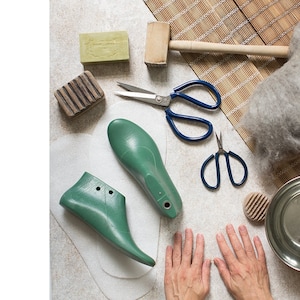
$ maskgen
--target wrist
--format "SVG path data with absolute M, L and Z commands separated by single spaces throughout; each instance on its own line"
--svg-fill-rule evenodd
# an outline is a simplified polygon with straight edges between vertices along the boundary
M 246 295 L 242 295 L 241 297 L 239 296 L 233 298 L 236 300 L 255 300 L 260 299 L 269 300 L 273 300 L 273 298 L 270 292 L 271 291 L 261 292 L 257 292 L 253 291 L 253 293 Z

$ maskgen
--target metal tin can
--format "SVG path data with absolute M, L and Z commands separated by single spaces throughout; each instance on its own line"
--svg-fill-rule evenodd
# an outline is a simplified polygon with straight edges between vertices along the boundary
M 280 188 L 271 200 L 266 216 L 265 223 L 266 236 L 271 247 L 280 260 L 290 267 L 300 272 L 300 176 L 289 181 Z

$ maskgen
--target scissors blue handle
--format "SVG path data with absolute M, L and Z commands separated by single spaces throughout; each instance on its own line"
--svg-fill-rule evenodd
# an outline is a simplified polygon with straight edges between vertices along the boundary
M 208 82 L 201 80 L 193 80 L 184 83 L 174 88 L 172 93 L 170 95 L 171 99 L 174 99 L 175 97 L 179 97 L 184 99 L 206 109 L 210 109 L 212 110 L 216 109 L 220 106 L 221 102 L 221 97 L 218 91 L 213 85 Z M 181 138 L 188 141 L 198 141 L 203 140 L 209 137 L 213 131 L 213 127 L 212 123 L 204 119 L 199 117 L 189 116 L 184 115 L 175 113 L 168 107 L 165 111 L 167 120 L 170 126 L 174 133 Z M 186 136 L 179 131 L 175 124 L 174 119 L 183 119 L 198 122 L 207 127 L 207 132 L 201 136 L 195 137 Z M 194 85 L 198 85 L 207 87 L 214 95 L 216 99 L 216 103 L 214 105 L 210 105 L 194 98 L 186 94 L 181 92 L 185 89 Z
M 248 171 L 247 166 L 243 159 L 238 155 L 235 153 L 231 151 L 227 152 L 225 151 L 221 153 L 225 155 L 227 169 L 230 180 L 233 186 L 241 186 L 246 180 L 248 175 Z M 214 156 L 213 154 L 206 159 L 201 168 L 201 178 L 203 183 L 207 188 L 212 189 L 218 189 L 220 185 L 220 169 L 219 160 L 220 154 L 218 151 Z M 214 160 L 213 159 L 215 160 L 216 172 L 217 182 L 215 186 L 209 185 L 205 179 L 204 174 L 206 168 L 210 161 Z M 237 160 L 242 166 L 244 170 L 244 175 L 241 181 L 240 182 L 236 182 L 233 177 L 230 162 L 230 157 Z
M 208 82 L 201 80 L 193 80 L 182 84 L 174 88 L 172 93 L 170 95 L 171 99 L 174 99 L 175 97 L 179 97 L 189 101 L 201 107 L 208 109 L 216 109 L 220 106 L 221 102 L 221 96 L 217 89 L 211 84 Z M 195 86 L 193 85 L 198 85 L 207 87 L 214 95 L 216 98 L 216 102 L 214 105 L 210 105 L 187 95 L 188 94 L 181 93 L 181 91 L 189 87 Z
M 199 141 L 208 138 L 211 134 L 213 130 L 213 126 L 211 122 L 202 118 L 199 117 L 189 116 L 184 115 L 175 113 L 168 108 L 165 110 L 166 116 L 166 118 L 170 126 L 174 133 L 178 135 L 181 138 L 188 141 Z M 176 126 L 174 120 L 172 119 L 184 119 L 199 122 L 203 124 L 203 125 L 207 127 L 207 132 L 201 136 L 197 137 L 193 137 L 187 136 L 181 133 Z

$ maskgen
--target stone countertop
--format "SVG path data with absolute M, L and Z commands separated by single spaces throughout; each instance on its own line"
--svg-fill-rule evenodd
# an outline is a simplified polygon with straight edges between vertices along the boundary
M 122 100 L 113 94 L 116 89 L 116 82 L 127 82 L 167 95 L 172 88 L 188 80 L 195 79 L 195 75 L 182 58 L 179 53 L 173 52 L 169 55 L 168 67 L 161 69 L 148 69 L 143 62 L 146 28 L 147 22 L 156 20 L 142 0 L 78 1 L 50 0 L 50 138 L 52 142 L 67 134 L 74 133 L 92 133 L 107 108 Z M 206 241 L 205 256 L 212 258 L 220 255 L 215 238 L 217 232 L 224 232 L 226 224 L 231 223 L 235 226 L 246 223 L 251 236 L 260 235 L 266 252 L 272 291 L 274 299 L 298 299 L 300 292 L 300 273 L 292 270 L 280 262 L 268 245 L 263 226 L 257 226 L 250 223 L 244 215 L 242 205 L 244 199 L 250 192 L 261 192 L 270 197 L 276 192 L 276 188 L 272 183 L 262 180 L 255 164 L 255 158 L 223 113 L 208 115 L 216 132 L 222 131 L 224 148 L 236 152 L 248 163 L 249 175 L 246 184 L 240 188 L 234 188 L 227 177 L 223 165 L 221 188 L 213 192 L 204 188 L 199 176 L 199 172 L 202 162 L 218 149 L 215 139 L 211 138 L 199 144 L 186 143 L 176 138 L 166 123 L 167 146 L 166 155 L 166 168 L 183 199 L 183 213 L 174 220 L 161 219 L 157 261 L 157 277 L 154 287 L 141 299 L 164 299 L 163 283 L 165 247 L 172 242 L 173 234 L 190 226 L 195 232 L 203 233 Z M 85 68 L 92 72 L 105 93 L 105 106 L 96 107 L 82 116 L 71 121 L 62 113 L 54 96 L 54 91 L 83 72 L 84 68 L 80 62 L 79 51 L 79 33 L 127 30 L 129 36 L 130 62 L 103 64 Z M 78 299 L 107 299 L 93 279 L 79 252 L 50 211 L 51 296 L 53 300 Z M 211 291 L 208 299 L 231 299 L 214 265 L 211 267 Z M 156 110 L 164 118 L 163 109 Z

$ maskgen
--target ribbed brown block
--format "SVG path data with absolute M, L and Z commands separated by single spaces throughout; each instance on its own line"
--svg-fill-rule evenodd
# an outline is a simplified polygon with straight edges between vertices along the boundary
M 79 115 L 81 113 L 86 111 L 104 99 L 104 93 L 100 86 L 90 71 L 85 71 L 80 75 L 60 88 L 61 89 L 56 90 L 54 94 L 59 104 L 67 116 L 72 117 Z
M 269 199 L 264 194 L 256 192 L 252 193 L 251 193 L 245 198 L 243 207 L 246 217 L 252 221 L 259 222 L 260 222 L 264 221 L 269 203 Z

